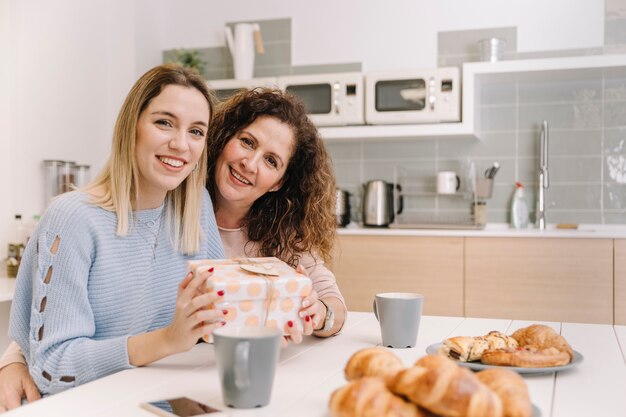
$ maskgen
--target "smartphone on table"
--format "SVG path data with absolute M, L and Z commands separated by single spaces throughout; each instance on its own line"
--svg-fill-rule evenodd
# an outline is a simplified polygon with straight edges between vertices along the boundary
M 186 397 L 178 397 L 169 399 L 159 400 L 141 403 L 140 407 L 158 416 L 165 417 L 181 417 L 198 416 L 221 417 L 225 417 L 228 415 L 220 410 Z

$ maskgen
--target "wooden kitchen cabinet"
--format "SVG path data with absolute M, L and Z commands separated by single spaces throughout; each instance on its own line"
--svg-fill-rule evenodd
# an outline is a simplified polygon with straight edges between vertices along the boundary
M 613 323 L 613 239 L 513 238 L 465 238 L 465 315 L 469 317 L 486 317 L 531 320 L 595 323 Z M 626 240 L 619 246 L 622 253 L 622 301 L 626 287 Z M 626 312 L 623 302 L 621 307 L 622 317 Z
M 339 287 L 350 311 L 372 311 L 372 304 L 375 294 L 379 292 L 417 292 L 425 295 L 424 314 L 433 315 L 463 316 L 463 237 L 374 236 L 362 235 L 357 236 L 339 235 L 332 267 L 336 276 Z
M 615 296 L 614 300 L 615 304 L 615 314 L 614 318 L 615 324 L 626 325 L 626 239 L 614 239 L 614 251 L 615 291 Z

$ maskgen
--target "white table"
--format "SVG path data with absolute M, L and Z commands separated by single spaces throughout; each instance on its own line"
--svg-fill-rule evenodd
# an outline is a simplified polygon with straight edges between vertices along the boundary
M 223 409 L 212 345 L 202 344 L 195 347 L 189 352 L 171 357 L 146 367 L 124 371 L 20 408 L 8 415 L 85 416 L 153 416 L 139 407 L 139 402 L 182 396 L 186 396 Z M 532 402 L 541 410 L 542 417 L 612 416 L 626 417 L 626 358 L 624 354 L 626 339 L 626 326 L 597 325 L 565 323 L 545 323 L 557 329 L 584 358 L 583 362 L 569 371 L 526 376 Z M 348 359 L 356 350 L 380 344 L 380 335 L 377 321 L 371 313 L 351 313 L 341 336 L 328 339 L 309 338 L 301 345 L 288 347 L 282 351 L 274 383 L 272 399 L 269 406 L 252 410 L 225 409 L 231 416 L 270 416 L 329 417 L 327 406 L 331 392 L 344 384 L 343 369 Z M 477 335 L 493 330 L 508 332 L 530 324 L 522 321 L 428 316 L 422 318 L 417 347 L 393 350 L 408 366 L 424 354 L 427 346 L 453 335 Z

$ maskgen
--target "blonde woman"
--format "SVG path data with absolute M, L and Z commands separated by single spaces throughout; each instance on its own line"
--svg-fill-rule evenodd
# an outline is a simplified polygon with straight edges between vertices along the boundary
M 207 276 L 186 276 L 186 262 L 191 259 L 222 258 L 223 253 L 209 196 L 204 187 L 206 178 L 206 139 L 213 108 L 213 97 L 201 76 L 177 66 L 163 65 L 150 70 L 137 81 L 126 98 L 116 122 L 111 154 L 105 167 L 96 179 L 83 190 L 66 193 L 55 200 L 45 212 L 25 252 L 19 272 L 10 319 L 9 336 L 19 344 L 38 389 L 43 394 L 53 394 L 127 368 L 145 365 L 172 354 L 189 350 L 201 336 L 224 324 L 223 311 L 201 309 L 220 298 L 220 294 L 199 291 Z M 31 387 L 26 392 L 37 398 Z
M 292 96 L 278 90 L 258 89 L 238 93 L 219 107 L 211 121 L 209 135 L 207 187 L 212 199 L 220 235 L 227 257 L 275 256 L 308 274 L 313 283 L 313 293 L 303 301 L 304 308 L 300 312 L 304 331 L 300 333 L 295 325 L 285 329 L 293 343 L 301 343 L 305 334 L 326 337 L 338 334 L 346 319 L 346 306 L 332 273 L 324 264 L 331 258 L 336 226 L 333 207 L 335 191 L 335 181 L 329 155 L 317 130 L 308 118 L 302 103 Z M 19 407 L 22 396 L 31 401 L 40 398 L 37 388 L 29 377 L 22 355 L 14 345 L 3 356 L 0 365 L 0 407 Z

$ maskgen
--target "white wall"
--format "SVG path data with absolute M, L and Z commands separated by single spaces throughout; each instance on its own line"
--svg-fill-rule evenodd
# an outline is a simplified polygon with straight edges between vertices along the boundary
M 69 160 L 91 165 L 92 177 L 101 169 L 109 153 L 112 129 L 119 107 L 131 85 L 144 69 L 136 66 L 136 56 L 150 55 L 148 46 L 152 44 L 153 54 L 160 60 L 160 47 L 156 36 L 156 45 L 141 37 L 140 45 L 136 41 L 135 7 L 142 12 L 138 14 L 144 28 L 155 27 L 155 18 L 148 24 L 151 14 L 140 10 L 150 4 L 148 0 L 129 2 L 122 0 L 56 0 L 52 2 L 29 0 L 0 0 L 0 49 L 2 53 L 0 64 L 0 138 L 0 153 L 3 157 L 0 174 L 0 260 L 6 255 L 6 235 L 14 213 L 22 213 L 26 220 L 41 212 L 44 205 L 42 159 Z
M 6 231 L 11 219 L 12 210 L 11 206 L 14 181 L 19 180 L 18 176 L 13 174 L 12 151 L 15 138 L 13 119 L 15 112 L 15 105 L 14 101 L 15 93 L 15 86 L 12 82 L 17 72 L 17 67 L 10 64 L 15 62 L 17 49 L 15 42 L 15 22 L 13 18 L 18 0 L 0 0 L 0 136 L 0 154 L 3 158 L 3 163 L 0 164 L 0 259 L 4 259 L 7 249 Z M 4 275 L 4 263 L 0 267 L 0 276 Z
M 292 64 L 300 65 L 352 62 L 363 62 L 363 70 L 390 68 L 435 66 L 437 55 L 437 31 L 443 31 L 512 26 L 518 27 L 518 51 L 541 51 L 603 46 L 604 32 L 604 0 L 509 0 L 505 1 L 487 0 L 340 0 L 320 0 L 313 2 L 285 0 L 231 0 L 227 2 L 215 2 L 203 0 L 187 0 L 184 8 L 176 1 L 164 2 L 161 15 L 162 43 L 163 48 L 220 46 L 224 44 L 222 28 L 225 22 L 291 17 L 292 21 Z

